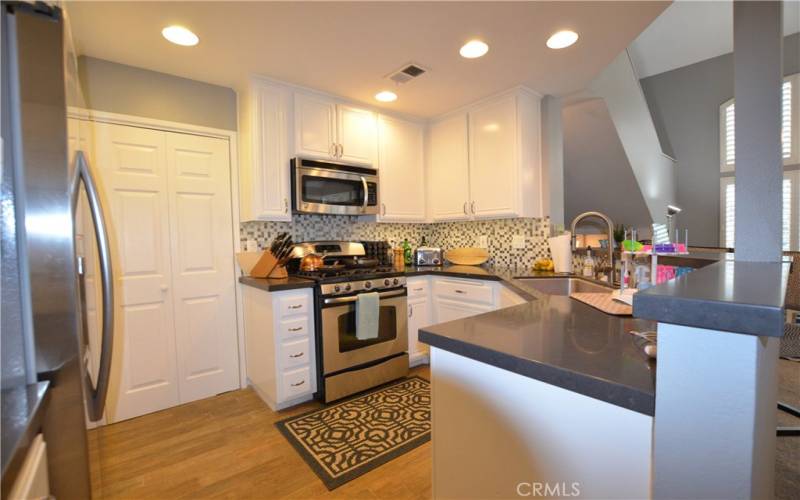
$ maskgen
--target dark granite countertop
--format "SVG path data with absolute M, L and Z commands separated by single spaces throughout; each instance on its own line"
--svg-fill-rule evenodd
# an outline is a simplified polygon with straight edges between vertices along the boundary
M 17 388 L 2 390 L 2 401 L 0 419 L 2 459 L 2 497 L 7 496 L 23 462 L 30 444 L 39 431 L 42 421 L 46 400 L 49 394 L 48 390 L 49 382 L 41 382 Z
M 773 263 L 730 261 L 720 261 L 688 274 L 676 280 L 672 280 L 635 294 L 633 304 L 634 316 L 662 322 L 714 330 L 718 330 L 757 335 L 778 337 L 783 335 L 785 318 L 784 303 L 790 266 L 789 262 Z
M 427 274 L 499 281 L 530 302 L 462 319 L 430 326 L 420 330 L 420 340 L 430 345 L 631 410 L 652 416 L 655 409 L 655 364 L 635 344 L 630 330 L 644 331 L 656 328 L 652 321 L 608 315 L 585 304 L 565 296 L 545 295 L 516 277 L 566 277 L 553 273 L 533 272 L 524 270 L 465 266 L 445 266 L 440 268 L 408 268 L 406 274 L 410 276 Z
M 304 288 L 311 288 L 315 285 L 314 281 L 307 279 L 295 277 L 281 278 L 256 278 L 248 276 L 239 276 L 240 283 L 267 291 L 272 292 Z

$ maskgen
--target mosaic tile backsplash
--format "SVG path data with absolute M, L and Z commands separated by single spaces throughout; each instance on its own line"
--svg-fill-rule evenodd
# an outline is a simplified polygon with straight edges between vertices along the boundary
M 291 222 L 248 221 L 240 224 L 240 238 L 244 249 L 247 240 L 252 239 L 256 241 L 260 249 L 267 247 L 274 237 L 281 232 L 289 232 L 295 242 L 321 240 L 346 240 L 363 241 L 384 240 L 396 245 L 408 238 L 413 247 L 418 246 L 424 236 L 428 245 L 440 247 L 446 250 L 450 248 L 478 246 L 478 238 L 484 234 L 488 239 L 488 249 L 492 257 L 488 263 L 493 265 L 524 268 L 529 268 L 538 257 L 549 257 L 547 239 L 549 232 L 549 219 L 527 218 L 475 221 L 446 222 L 425 224 L 421 223 L 379 223 L 361 220 L 356 216 L 294 215 Z M 525 249 L 512 249 L 512 239 L 515 234 L 525 235 Z

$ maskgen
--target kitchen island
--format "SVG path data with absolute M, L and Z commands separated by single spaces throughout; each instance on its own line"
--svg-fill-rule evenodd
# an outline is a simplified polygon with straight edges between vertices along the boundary
M 501 269 L 474 268 L 470 276 L 467 269 L 444 268 L 435 272 L 476 279 L 497 279 L 526 299 L 527 303 L 421 329 L 420 339 L 431 346 L 432 405 L 434 461 L 434 498 L 503 498 L 532 495 L 641 498 L 650 496 L 653 415 L 655 411 L 655 364 L 637 347 L 629 330 L 654 330 L 655 322 L 609 315 L 566 296 L 545 295 L 517 275 L 532 273 Z M 536 278 L 564 279 L 552 273 L 537 273 Z

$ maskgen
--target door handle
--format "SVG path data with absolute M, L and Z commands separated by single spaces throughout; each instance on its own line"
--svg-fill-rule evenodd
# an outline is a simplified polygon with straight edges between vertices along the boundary
M 359 176 L 362 184 L 363 190 L 363 199 L 362 210 L 365 212 L 368 204 L 368 184 L 366 180 L 363 176 Z
M 86 157 L 82 151 L 77 151 L 75 157 L 75 169 L 71 187 L 72 193 L 72 204 L 73 218 L 77 209 L 79 198 L 81 180 L 85 186 L 91 214 L 98 251 L 103 310 L 102 321 L 100 357 L 98 375 L 96 386 L 92 386 L 88 373 L 84 379 L 86 386 L 87 407 L 90 420 L 97 421 L 101 419 L 104 412 L 109 383 L 113 346 L 114 308 L 115 300 L 113 286 L 113 271 L 107 227 L 97 187 L 88 164 Z
M 293 354 L 289 355 L 289 357 L 294 358 L 298 358 L 303 356 L 304 354 L 304 352 L 299 352 L 301 353 Z
M 289 208 L 288 199 L 286 198 L 283 199 L 284 203 L 284 213 L 288 213 L 289 212 Z
M 409 308 L 408 317 L 413 317 L 413 304 L 409 304 Z
M 347 297 L 340 297 L 328 298 L 324 300 L 324 304 L 328 305 L 331 304 L 337 304 L 348 303 L 357 301 L 357 296 L 349 296 Z M 401 296 L 406 294 L 406 290 L 397 290 L 395 291 L 383 292 L 379 292 L 379 298 L 381 299 L 394 297 Z
M 472 201 L 471 204 L 471 211 L 474 216 L 476 212 L 475 207 L 475 201 Z
M 463 207 L 463 211 L 465 215 L 469 215 L 467 207 L 467 203 L 465 200 Z
M 328 152 L 329 152 L 329 156 L 336 158 L 337 154 L 337 152 L 336 143 L 332 143 L 330 144 Z
M 339 152 L 338 157 L 340 160 L 343 156 L 343 146 L 340 142 L 338 145 Z
M 382 209 L 382 215 L 385 216 L 386 214 L 386 207 L 385 203 L 381 203 Z

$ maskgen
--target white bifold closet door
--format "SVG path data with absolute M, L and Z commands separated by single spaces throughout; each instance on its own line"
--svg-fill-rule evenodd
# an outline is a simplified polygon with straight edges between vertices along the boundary
M 94 166 L 109 216 L 116 297 L 116 321 L 111 383 L 107 408 L 107 421 L 111 423 L 238 388 L 239 374 L 235 305 L 229 150 L 228 140 L 96 122 Z

